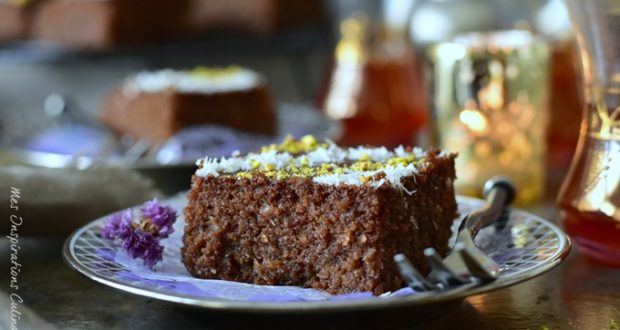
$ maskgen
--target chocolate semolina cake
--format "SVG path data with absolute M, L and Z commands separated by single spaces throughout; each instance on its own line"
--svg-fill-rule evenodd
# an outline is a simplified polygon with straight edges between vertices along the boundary
M 215 124 L 227 126 L 246 132 L 269 135 L 276 134 L 276 116 L 271 93 L 264 79 L 256 72 L 239 67 L 213 68 L 199 67 L 189 71 L 164 70 L 139 73 L 127 79 L 123 85 L 110 93 L 105 102 L 101 111 L 101 121 L 120 134 L 128 134 L 137 139 L 144 139 L 154 144 L 160 143 L 166 140 L 184 127 L 203 124 Z
M 319 23 L 323 15 L 323 2 L 319 0 L 292 1 L 288 0 L 189 0 L 189 8 L 186 21 L 190 30 L 200 33 L 207 31 L 240 32 L 255 34 L 269 34 L 282 30 L 300 26 Z
M 187 35 L 184 19 L 188 6 L 188 0 L 65 0 L 47 1 L 40 9 L 35 16 L 33 34 L 36 39 L 51 42 L 72 48 L 94 50 L 108 49 L 119 46 L 128 46 L 165 40 L 181 36 Z
M 244 157 L 214 158 L 200 158 L 188 197 L 188 204 L 184 211 L 186 224 L 183 241 L 182 260 L 189 272 L 195 277 L 271 285 L 290 285 L 319 289 L 334 294 L 368 291 L 378 294 L 399 289 L 405 285 L 392 258 L 402 251 L 423 274 L 429 271 L 423 255 L 423 248 L 433 247 L 443 255 L 447 253 L 452 224 L 458 213 L 453 184 L 455 178 L 454 159 L 456 155 L 437 150 L 424 151 L 418 148 L 341 148 L 332 143 L 319 143 L 310 135 L 299 140 L 287 139 L 283 144 L 266 147 L 259 153 L 251 153 Z
M 26 39 L 30 33 L 31 22 L 38 6 L 46 0 L 0 0 L 0 43 L 11 42 Z

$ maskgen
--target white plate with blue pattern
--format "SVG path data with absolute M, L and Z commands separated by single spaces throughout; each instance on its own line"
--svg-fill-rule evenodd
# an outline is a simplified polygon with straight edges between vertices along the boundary
M 535 277 L 553 268 L 562 262 L 570 250 L 570 241 L 564 232 L 551 222 L 524 211 L 512 209 L 505 225 L 500 229 L 490 226 L 480 231 L 476 239 L 476 244 L 500 265 L 501 273 L 496 281 L 480 286 L 440 292 L 416 293 L 407 288 L 377 297 L 367 293 L 358 293 L 339 296 L 333 296 L 317 290 L 296 287 L 268 286 L 194 278 L 185 270 L 180 257 L 180 248 L 182 244 L 183 223 L 182 210 L 186 202 L 185 194 L 161 202 L 177 209 L 180 217 L 175 224 L 175 232 L 167 239 L 162 242 L 165 247 L 163 260 L 152 269 L 147 268 L 139 261 L 130 259 L 120 248 L 100 235 L 107 217 L 100 218 L 79 229 L 67 239 L 64 248 L 64 257 L 69 266 L 90 279 L 115 289 L 139 296 L 207 309 L 259 313 L 298 313 L 356 311 L 372 309 L 428 305 L 454 302 L 470 296 L 504 288 Z M 483 206 L 485 201 L 469 197 L 457 196 L 459 214 L 464 215 Z M 455 226 L 460 222 L 460 218 L 455 220 Z

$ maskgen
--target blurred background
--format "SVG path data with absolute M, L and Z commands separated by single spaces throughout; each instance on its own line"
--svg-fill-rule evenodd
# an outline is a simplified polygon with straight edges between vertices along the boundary
M 34 137 L 60 136 L 48 130 L 66 122 L 98 125 L 101 109 L 108 94 L 128 77 L 144 70 L 191 69 L 198 66 L 221 67 L 235 65 L 250 69 L 265 77 L 279 112 L 297 111 L 320 114 L 306 117 L 295 115 L 294 124 L 280 123 L 280 128 L 327 137 L 346 145 L 364 144 L 394 146 L 401 144 L 441 147 L 461 154 L 457 166 L 459 193 L 477 195 L 488 176 L 508 173 L 523 189 L 521 202 L 527 204 L 554 196 L 567 170 L 578 139 L 582 105 L 580 76 L 573 33 L 565 6 L 560 0 L 345 0 L 331 1 L 237 0 L 117 0 L 95 1 L 69 0 L 0 0 L 0 130 L 3 165 L 26 164 L 48 167 L 72 167 L 79 161 L 55 162 L 47 150 L 39 150 L 28 142 Z M 164 164 L 155 158 L 136 164 L 134 159 L 123 167 L 136 168 L 154 177 L 167 193 L 189 188 L 189 181 L 171 175 L 169 170 L 183 168 L 174 175 L 190 175 L 194 168 L 193 161 L 182 157 Z M 70 144 L 87 143 L 90 136 L 64 133 Z
M 24 220 L 19 232 L 25 264 L 36 265 L 22 284 L 33 298 L 26 301 L 36 310 L 49 310 L 45 316 L 75 327 L 80 319 L 92 326 L 96 314 L 108 328 L 113 321 L 106 306 L 103 312 L 82 301 L 97 295 L 136 311 L 129 321 L 152 320 L 154 304 L 134 303 L 77 281 L 60 258 L 61 241 L 77 228 L 98 218 L 156 197 L 163 199 L 188 190 L 197 158 L 229 156 L 233 150 L 252 151 L 267 143 L 280 143 L 289 132 L 298 138 L 310 134 L 346 145 L 414 145 L 456 152 L 457 193 L 480 197 L 483 183 L 497 174 L 509 177 L 518 187 L 516 206 L 561 224 L 578 246 L 595 258 L 620 265 L 620 0 L 568 0 L 576 27 L 574 32 L 563 0 L 0 0 L 0 206 L 0 217 L 10 219 L 9 192 L 20 188 L 19 213 Z M 575 258 L 557 273 L 487 296 L 476 296 L 444 323 L 468 321 L 479 329 L 512 319 L 515 327 L 542 327 L 587 328 L 588 323 L 606 327 L 617 301 L 617 272 Z M 141 110 L 169 111 L 183 91 L 179 84 L 157 80 L 166 92 L 142 103 L 136 116 L 123 118 L 119 104 L 132 104 L 124 88 L 144 72 L 159 72 L 182 81 L 207 81 L 198 84 L 210 94 L 234 95 L 212 112 L 255 127 L 273 121 L 278 129 L 261 135 L 243 128 L 217 123 L 175 129 L 157 143 L 114 129 L 102 120 L 105 111 L 119 111 L 116 121 L 147 132 L 158 130 L 150 126 L 166 120 Z M 239 85 L 246 86 L 244 71 L 261 82 L 245 92 L 258 91 L 260 103 L 239 97 Z M 176 322 L 185 315 L 172 308 L 161 316 Z M 248 115 L 231 115 L 241 104 L 248 109 Z M 140 317 L 139 306 L 147 306 L 149 317 Z M 591 65 L 581 73 L 580 56 Z

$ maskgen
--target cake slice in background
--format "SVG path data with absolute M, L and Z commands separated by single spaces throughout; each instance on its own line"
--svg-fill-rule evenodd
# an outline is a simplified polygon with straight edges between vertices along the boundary
M 77 49 L 106 49 L 118 46 L 127 46 L 164 40 L 185 34 L 184 18 L 187 8 L 187 0 L 99 0 L 95 1 L 73 0 L 53 0 L 43 5 L 37 14 L 34 24 L 34 38 L 43 41 L 51 42 Z
M 299 140 L 287 139 L 283 145 L 266 147 L 259 153 L 252 153 L 242 157 L 199 159 L 184 213 L 186 221 L 182 259 L 189 272 L 195 277 L 272 285 L 289 285 L 314 288 L 337 294 L 366 291 L 378 294 L 399 289 L 405 285 L 393 260 L 395 254 L 404 253 L 423 274 L 430 271 L 422 253 L 426 247 L 433 247 L 442 255 L 447 254 L 452 222 L 457 216 L 457 206 L 453 185 L 455 178 L 454 159 L 456 155 L 436 150 L 426 151 L 416 148 L 341 148 L 331 143 L 320 144 L 310 135 Z
M 42 6 L 35 17 L 33 38 L 42 41 L 50 42 L 74 49 L 98 50 L 180 39 L 186 39 L 192 36 L 200 36 L 214 31 L 266 35 L 290 28 L 319 23 L 322 18 L 322 0 L 295 1 L 285 0 L 89 0 L 50 0 Z M 29 0 L 3 0 L 12 2 Z M 0 28 L 3 23 L 0 19 Z
M 39 5 L 47 0 L 0 0 L 0 43 L 12 42 L 27 39 L 30 33 L 33 17 Z
M 145 140 L 152 144 L 160 144 L 185 127 L 204 124 L 216 124 L 230 127 L 246 132 L 269 135 L 276 134 L 276 116 L 272 96 L 264 78 L 255 71 L 239 67 L 217 68 L 199 67 L 189 71 L 162 70 L 158 71 L 141 72 L 127 79 L 121 86 L 110 93 L 101 109 L 101 119 L 109 127 L 120 134 L 128 134 L 137 139 Z
M 305 0 L 301 1 L 281 0 L 189 0 L 189 8 L 186 21 L 191 31 L 202 34 L 206 31 L 241 32 L 253 34 L 270 34 L 284 29 L 319 23 L 323 16 L 323 2 L 319 0 Z

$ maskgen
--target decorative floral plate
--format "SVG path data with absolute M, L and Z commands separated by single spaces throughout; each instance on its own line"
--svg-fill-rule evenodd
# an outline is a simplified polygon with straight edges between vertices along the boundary
M 569 239 L 557 226 L 539 217 L 520 210 L 512 209 L 508 221 L 500 228 L 491 226 L 481 230 L 475 243 L 501 266 L 501 276 L 494 282 L 478 287 L 458 289 L 442 292 L 431 292 L 417 293 L 407 288 L 377 297 L 369 293 L 358 293 L 339 296 L 333 296 L 317 290 L 283 286 L 266 286 L 215 280 L 196 279 L 188 274 L 180 260 L 180 251 L 183 228 L 182 210 L 187 200 L 183 194 L 161 202 L 177 209 L 179 218 L 174 225 L 175 231 L 161 243 L 164 247 L 163 258 L 153 269 L 145 266 L 141 259 L 132 259 L 110 240 L 102 237 L 101 233 L 107 217 L 96 220 L 78 230 L 67 239 L 64 248 L 64 258 L 71 267 L 94 281 L 131 294 L 186 305 L 218 310 L 267 313 L 330 312 L 354 310 L 398 307 L 452 302 L 470 296 L 509 286 L 535 277 L 557 266 L 568 254 L 570 247 Z M 485 201 L 467 197 L 457 196 L 460 215 L 464 215 L 483 206 Z M 455 226 L 460 222 L 456 219 Z

